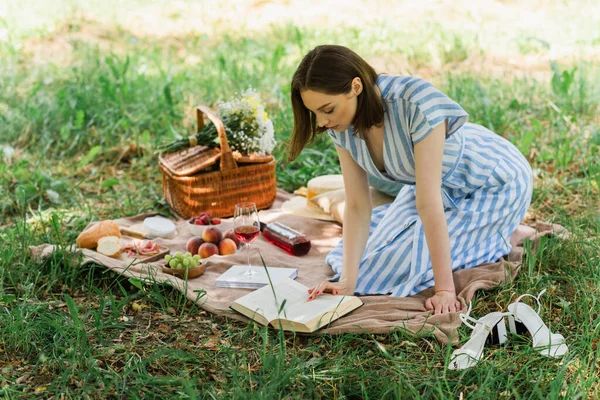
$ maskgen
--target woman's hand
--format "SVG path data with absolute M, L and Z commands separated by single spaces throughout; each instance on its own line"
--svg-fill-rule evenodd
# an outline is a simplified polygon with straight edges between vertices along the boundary
M 322 283 L 308 290 L 308 292 L 310 295 L 307 301 L 313 300 L 317 297 L 323 293 L 330 293 L 336 295 L 354 295 L 355 284 L 353 285 L 348 284 L 346 281 L 341 280 L 337 282 L 322 281 Z
M 456 295 L 454 291 L 441 291 L 441 290 L 437 292 L 436 291 L 435 295 L 427 299 L 425 303 L 426 309 L 430 311 L 434 311 L 434 314 L 442 314 L 450 312 L 457 312 L 462 308 L 461 304 Z

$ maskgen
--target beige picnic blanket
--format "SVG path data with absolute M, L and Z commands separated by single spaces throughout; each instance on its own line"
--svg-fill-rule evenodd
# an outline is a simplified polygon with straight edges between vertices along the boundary
M 427 297 L 432 295 L 432 288 L 413 296 L 404 298 L 387 296 L 362 296 L 363 306 L 318 331 L 326 334 L 355 333 L 386 333 L 396 329 L 403 329 L 420 336 L 434 335 L 441 343 L 458 341 L 457 329 L 461 324 L 457 313 L 434 315 L 427 311 L 424 304 Z M 159 261 L 142 265 L 127 265 L 123 262 L 86 249 L 76 249 L 84 254 L 84 263 L 97 263 L 125 276 L 170 284 L 184 293 L 190 300 L 195 301 L 205 310 L 220 315 L 243 321 L 249 321 L 246 317 L 228 308 L 234 300 L 250 292 L 250 289 L 219 288 L 215 286 L 215 280 L 233 264 L 246 264 L 246 250 L 227 256 L 212 256 L 206 260 L 206 272 L 201 276 L 187 282 L 162 272 Z M 336 245 L 341 237 L 342 231 L 340 224 L 291 215 L 277 208 L 291 196 L 280 190 L 274 208 L 260 212 L 261 222 L 279 221 L 304 233 L 311 239 L 312 247 L 307 256 L 297 257 L 289 255 L 260 236 L 251 246 L 251 260 L 254 265 L 261 265 L 259 251 L 268 266 L 279 267 L 295 267 L 299 269 L 297 280 L 309 288 L 334 275 L 329 266 L 324 263 L 326 254 Z M 476 290 L 492 288 L 502 283 L 509 282 L 517 275 L 523 255 L 523 247 L 519 245 L 514 247 L 509 257 L 511 262 L 504 260 L 470 269 L 453 272 L 457 292 L 467 305 Z M 176 224 L 179 236 L 171 240 L 156 239 L 157 243 L 169 247 L 172 252 L 185 250 L 186 241 L 193 235 L 189 232 L 186 220 L 178 220 Z M 538 223 L 537 232 L 531 238 L 535 246 L 541 236 L 567 232 L 558 225 Z M 34 257 L 47 256 L 54 251 L 54 245 L 46 244 L 29 248 Z M 126 227 L 138 224 L 152 213 L 114 220 L 121 226 Z M 219 227 L 223 231 L 232 227 L 232 219 L 224 219 Z

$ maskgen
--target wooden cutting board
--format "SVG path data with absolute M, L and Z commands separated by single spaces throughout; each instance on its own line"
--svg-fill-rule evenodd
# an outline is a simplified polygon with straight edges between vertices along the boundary
M 159 260 L 163 258 L 170 253 L 170 249 L 165 246 L 158 245 L 159 251 L 157 254 L 145 255 L 129 256 L 126 251 L 121 252 L 118 256 L 113 258 L 120 260 L 124 262 L 128 265 L 134 265 L 140 263 L 147 263 Z M 124 247 L 131 243 L 135 240 L 142 240 L 137 237 L 133 237 L 126 235 L 122 235 L 119 241 L 122 247 Z

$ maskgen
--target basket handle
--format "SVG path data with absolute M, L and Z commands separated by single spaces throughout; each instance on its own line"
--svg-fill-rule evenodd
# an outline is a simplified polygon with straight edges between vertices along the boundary
M 206 115 L 213 123 L 217 129 L 218 134 L 220 141 L 221 158 L 220 163 L 220 170 L 223 171 L 239 168 L 235 160 L 228 142 L 224 125 L 218 116 L 207 106 L 203 105 L 199 105 L 197 108 L 197 118 L 198 132 L 200 132 L 204 126 L 204 120 L 203 115 Z

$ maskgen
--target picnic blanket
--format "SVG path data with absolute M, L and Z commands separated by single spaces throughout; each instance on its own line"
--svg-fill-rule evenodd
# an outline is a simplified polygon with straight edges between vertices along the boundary
M 322 329 L 318 333 L 334 334 L 349 333 L 387 333 L 399 328 L 419 336 L 434 335 L 441 343 L 458 342 L 457 329 L 461 323 L 457 313 L 433 315 L 425 309 L 425 299 L 433 294 L 433 287 L 413 296 L 404 298 L 379 295 L 361 297 L 364 305 Z M 87 249 L 75 249 L 73 244 L 72 251 L 80 251 L 84 254 L 83 264 L 94 263 L 105 266 L 118 274 L 139 279 L 170 284 L 186 295 L 190 300 L 195 301 L 206 311 L 246 322 L 248 318 L 230 309 L 230 304 L 236 299 L 250 292 L 249 289 L 220 288 L 215 286 L 216 279 L 233 264 L 246 264 L 247 260 L 245 250 L 229 256 L 213 256 L 205 260 L 206 270 L 203 275 L 187 282 L 162 272 L 161 265 L 165 260 L 145 264 L 127 265 L 122 261 L 108 257 Z M 295 267 L 299 269 L 297 280 L 306 286 L 311 287 L 332 276 L 331 268 L 324 263 L 326 254 L 335 246 L 341 237 L 342 227 L 338 224 L 288 214 L 279 208 L 282 202 L 290 198 L 288 193 L 278 191 L 277 199 L 272 209 L 259 212 L 260 220 L 266 223 L 278 221 L 303 232 L 311 239 L 312 247 L 306 256 L 298 257 L 292 256 L 267 241 L 261 235 L 251 246 L 251 260 L 253 265 L 262 266 L 258 252 L 262 255 L 267 265 L 275 267 Z M 468 304 L 477 289 L 488 289 L 513 280 L 520 269 L 524 249 L 520 242 L 505 259 L 466 270 L 457 271 L 453 273 L 457 294 Z M 179 220 L 175 222 L 179 234 L 173 239 L 156 239 L 157 243 L 169 247 L 172 253 L 179 251 L 185 252 L 186 242 L 192 235 L 187 226 L 187 220 Z M 560 225 L 537 223 L 535 232 L 530 238 L 535 246 L 543 235 L 568 233 Z M 30 246 L 30 252 L 35 258 L 49 256 L 56 246 L 45 244 L 40 246 Z M 141 223 L 150 213 L 115 220 L 120 226 L 127 227 Z M 219 227 L 223 231 L 232 228 L 232 219 L 224 219 Z

